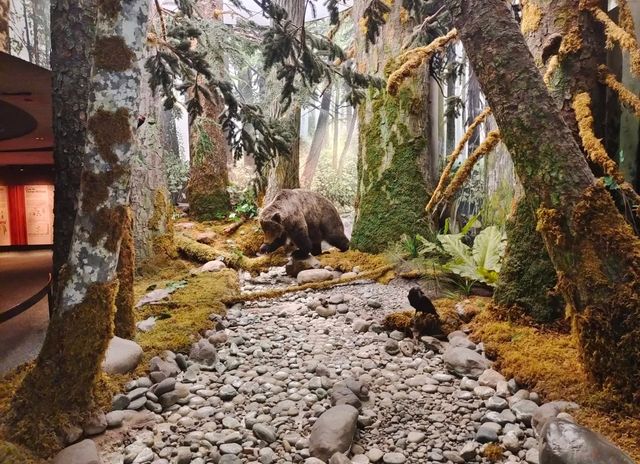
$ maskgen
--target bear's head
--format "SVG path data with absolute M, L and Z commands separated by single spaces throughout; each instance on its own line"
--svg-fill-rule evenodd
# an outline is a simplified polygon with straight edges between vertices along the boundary
M 286 243 L 287 237 L 285 229 L 282 223 L 282 219 L 279 213 L 275 213 L 271 216 L 261 218 L 260 223 L 265 237 L 264 242 L 261 246 L 259 252 L 260 254 L 271 253 Z

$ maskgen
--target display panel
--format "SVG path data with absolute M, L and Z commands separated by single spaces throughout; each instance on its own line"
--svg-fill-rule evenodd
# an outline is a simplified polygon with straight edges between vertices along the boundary
M 49 185 L 25 185 L 24 189 L 27 242 L 28 245 L 48 245 L 53 243 L 53 186 Z
M 10 221 L 9 204 L 9 194 L 8 187 L 0 184 L 0 246 L 6 246 L 11 245 Z

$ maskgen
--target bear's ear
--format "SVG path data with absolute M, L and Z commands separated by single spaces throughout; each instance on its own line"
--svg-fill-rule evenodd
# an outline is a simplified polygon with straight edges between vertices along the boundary
M 271 217 L 271 221 L 278 223 L 281 223 L 281 218 L 280 213 L 276 213 Z

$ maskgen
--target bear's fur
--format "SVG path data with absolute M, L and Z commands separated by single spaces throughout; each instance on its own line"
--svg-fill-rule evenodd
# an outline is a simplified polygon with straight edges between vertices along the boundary
M 300 189 L 284 189 L 261 211 L 259 219 L 265 236 L 264 242 L 260 249 L 260 253 L 270 253 L 282 246 L 290 239 L 297 248 L 292 255 L 298 259 L 306 258 L 309 253 L 316 255 L 321 254 L 321 242 L 325 241 L 343 251 L 349 249 L 349 241 L 344 233 L 344 226 L 337 210 L 330 201 L 318 193 Z

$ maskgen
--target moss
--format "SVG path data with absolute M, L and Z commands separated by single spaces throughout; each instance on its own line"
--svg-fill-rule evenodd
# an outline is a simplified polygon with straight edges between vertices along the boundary
M 239 285 L 236 273 L 230 270 L 223 270 L 215 273 L 204 273 L 188 277 L 187 286 L 180 289 L 173 293 L 169 303 L 149 306 L 145 312 L 140 312 L 139 318 L 143 319 L 152 315 L 163 315 L 157 322 L 154 330 L 146 333 L 139 333 L 135 339 L 143 348 L 145 352 L 145 358 L 149 359 L 167 349 L 178 352 L 187 352 L 197 336 L 214 327 L 213 323 L 209 316 L 213 313 L 223 314 L 225 309 L 223 301 L 232 299 L 239 294 Z
M 121 36 L 105 36 L 96 38 L 94 62 L 96 67 L 103 70 L 117 72 L 123 72 L 131 68 L 135 59 L 135 55 Z
M 111 19 L 115 19 L 121 11 L 121 0 L 99 0 L 98 5 L 99 11 L 106 16 Z
M 393 99 L 383 92 L 371 95 L 372 117 L 365 122 L 364 108 L 361 115 L 360 147 L 362 152 L 359 157 L 359 181 L 357 207 L 357 214 L 351 241 L 351 247 L 357 250 L 375 253 L 380 253 L 397 240 L 402 234 L 414 235 L 423 229 L 426 218 L 424 209 L 429 197 L 419 162 L 421 156 L 427 148 L 427 141 L 423 136 L 413 137 L 404 122 L 416 105 L 415 99 L 417 90 L 405 85 L 399 99 Z
M 4 464 L 44 464 L 45 461 L 35 456 L 27 449 L 6 441 L 0 440 L 0 462 Z
M 508 241 L 504 259 L 494 297 L 496 311 L 504 315 L 516 316 L 520 314 L 529 316 L 538 322 L 550 322 L 562 317 L 564 313 L 564 302 L 555 288 L 557 281 L 555 269 L 547 252 L 541 236 L 536 230 L 536 218 L 526 200 L 521 200 L 516 205 L 513 212 L 506 225 L 506 230 Z
M 640 345 L 638 341 L 640 337 L 640 240 L 625 221 L 615 213 L 615 206 L 609 194 L 600 182 L 585 190 L 583 197 L 575 206 L 571 220 L 575 230 L 581 232 L 566 239 L 571 245 L 571 259 L 576 265 L 565 268 L 568 284 L 564 294 L 574 311 L 572 319 L 581 348 L 581 357 L 589 373 L 596 382 L 612 392 L 620 400 L 640 404 L 640 368 Z M 585 234 L 581 231 L 595 231 L 591 234 Z
M 329 266 L 336 270 L 343 272 L 351 272 L 354 267 L 359 267 L 361 271 L 367 271 L 376 269 L 382 266 L 390 264 L 388 260 L 384 256 L 366 253 L 356 250 L 349 250 L 345 252 L 337 252 L 337 251 L 321 254 L 318 258 L 320 262 L 323 266 Z
M 386 331 L 390 331 L 397 330 L 406 333 L 411 333 L 411 329 L 413 324 L 413 317 L 416 311 L 397 311 L 399 312 L 394 312 L 387 315 L 384 317 L 382 324 Z
M 222 215 L 226 215 L 230 210 L 230 202 L 229 195 L 226 188 L 218 190 L 212 189 L 210 185 L 203 190 L 196 188 L 195 182 L 189 182 L 189 206 L 190 214 L 196 219 L 200 221 L 206 221 L 218 218 Z
M 119 283 L 118 292 L 115 301 L 116 311 L 114 321 L 114 332 L 116 336 L 127 339 L 133 339 L 136 332 L 134 310 L 134 272 L 135 254 L 133 237 L 132 233 L 133 221 L 131 210 L 127 209 L 125 215 L 125 219 L 122 225 L 122 237 L 117 268 L 117 276 Z
M 104 248 L 114 253 L 123 234 L 123 230 L 127 221 L 127 217 L 130 213 L 127 212 L 127 207 L 121 206 L 113 208 L 102 207 L 95 213 L 95 223 L 89 238 L 90 243 L 95 246 L 104 238 Z
M 532 0 L 523 1 L 522 14 L 521 30 L 524 35 L 537 31 L 539 29 L 542 19 L 543 15 L 542 10 L 539 5 Z
M 401 55 L 396 61 L 399 65 L 398 69 L 391 73 L 387 81 L 387 92 L 391 95 L 396 95 L 402 83 L 416 71 L 419 67 L 428 62 L 433 55 L 444 49 L 444 47 L 457 37 L 457 30 L 453 29 L 445 35 L 437 38 L 427 46 L 415 48 Z
M 485 446 L 482 452 L 483 457 L 484 457 L 491 462 L 499 462 L 503 458 L 504 450 L 501 446 L 495 443 L 490 443 Z
M 63 431 L 68 425 L 81 423 L 86 414 L 100 406 L 98 400 L 101 396 L 101 364 L 113 331 L 114 302 L 117 291 L 117 281 L 90 285 L 83 301 L 74 308 L 62 314 L 57 314 L 50 323 L 44 344 L 33 369 L 29 370 L 13 398 L 7 421 L 10 441 L 32 448 L 38 455 L 48 456 L 63 447 Z
M 92 136 L 100 154 L 107 163 L 113 165 L 118 163 L 118 158 L 114 151 L 114 146 L 126 143 L 131 141 L 130 114 L 126 108 L 119 108 L 115 112 L 99 109 L 88 119 L 88 128 Z
M 496 366 L 505 376 L 514 378 L 522 385 L 541 394 L 545 401 L 559 400 L 574 401 L 581 405 L 581 409 L 573 414 L 580 423 L 601 433 L 640 463 L 640 404 L 619 405 L 607 390 L 603 389 L 591 381 L 580 361 L 580 353 L 576 339 L 573 335 L 547 328 L 543 329 L 524 325 L 519 323 L 500 320 L 492 311 L 484 310 L 471 322 L 473 340 L 484 342 L 486 353 L 496 361 Z
M 82 202 L 82 211 L 88 213 L 94 212 L 101 204 L 105 202 L 109 195 L 109 187 L 113 184 L 114 180 L 118 178 L 126 173 L 125 169 L 118 165 L 114 165 L 111 170 L 99 173 L 95 173 L 84 169 L 81 176 Z

